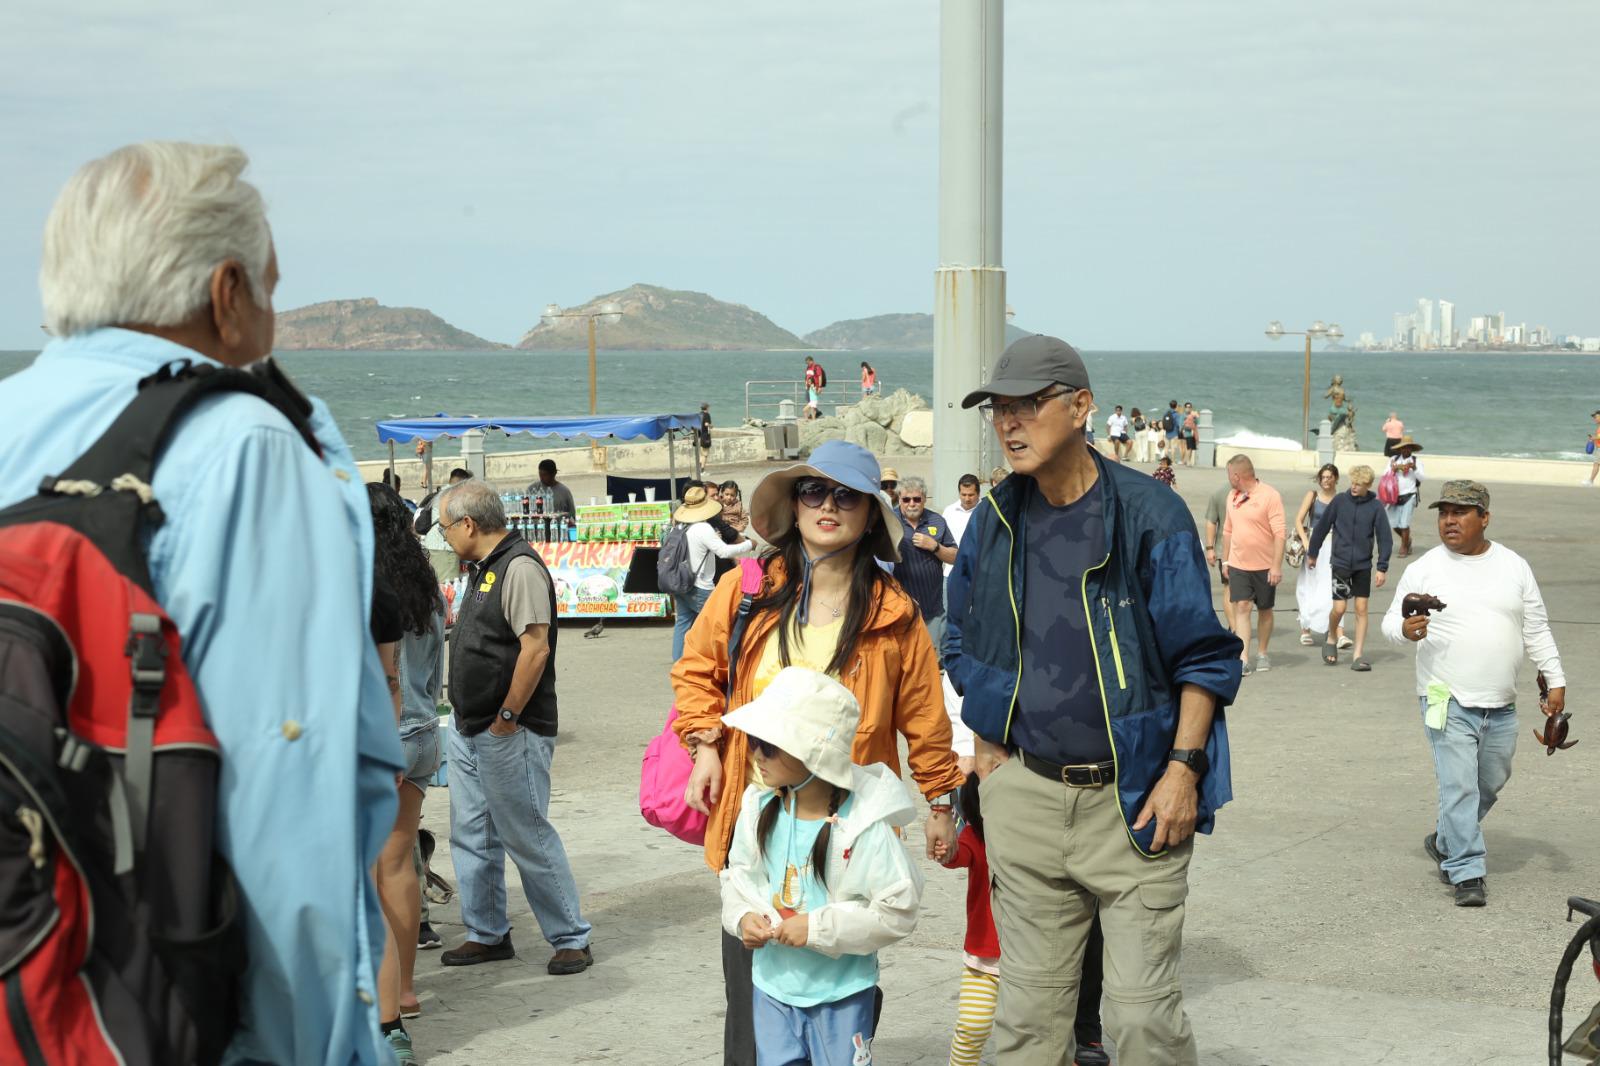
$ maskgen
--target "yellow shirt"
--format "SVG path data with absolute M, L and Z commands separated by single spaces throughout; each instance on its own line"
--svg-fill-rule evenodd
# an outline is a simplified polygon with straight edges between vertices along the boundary
M 790 665 L 825 672 L 836 650 L 842 631 L 842 617 L 823 624 L 811 624 L 801 627 L 791 619 L 789 630 Z M 759 697 L 783 668 L 776 628 L 765 641 L 758 658 L 753 679 L 752 698 Z M 764 787 L 753 746 L 748 761 L 747 784 L 753 783 Z

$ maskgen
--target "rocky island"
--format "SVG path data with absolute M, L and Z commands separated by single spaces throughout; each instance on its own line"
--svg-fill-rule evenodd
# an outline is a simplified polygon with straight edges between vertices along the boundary
M 892 350 L 905 351 L 932 351 L 934 347 L 934 316 L 926 313 L 900 313 L 839 321 L 807 334 L 802 339 L 809 346 L 819 349 L 851 351 Z M 1016 325 L 1008 324 L 1005 333 L 1005 345 L 1030 334 Z
M 374 298 L 322 302 L 276 314 L 276 350 L 444 351 L 449 350 L 504 350 L 508 345 L 493 342 L 456 328 L 429 311 L 418 308 L 383 306 Z
M 702 293 L 669 289 L 640 283 L 620 291 L 597 296 L 580 306 L 564 309 L 575 316 L 542 320 L 523 335 L 516 348 L 531 350 L 570 350 L 587 348 L 587 319 L 582 315 L 598 312 L 605 304 L 614 303 L 623 311 L 620 317 L 597 321 L 597 346 L 607 350 L 787 350 L 806 348 L 804 341 L 747 306 L 721 301 Z

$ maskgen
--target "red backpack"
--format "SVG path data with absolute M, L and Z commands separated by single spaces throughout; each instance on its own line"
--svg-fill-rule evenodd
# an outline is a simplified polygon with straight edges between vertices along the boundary
M 154 598 L 140 532 L 164 520 L 149 485 L 156 455 L 170 427 L 204 395 L 246 390 L 279 406 L 315 448 L 303 411 L 271 393 L 278 382 L 246 372 L 178 362 L 141 381 L 137 396 L 113 424 L 62 476 L 44 478 L 37 495 L 0 512 L 0 974 L 6 1007 L 0 1014 L 0 1062 L 30 1066 L 98 1064 L 125 1066 L 218 1061 L 238 1023 L 238 980 L 246 960 L 236 883 L 214 846 L 219 750 L 180 654 L 180 633 Z

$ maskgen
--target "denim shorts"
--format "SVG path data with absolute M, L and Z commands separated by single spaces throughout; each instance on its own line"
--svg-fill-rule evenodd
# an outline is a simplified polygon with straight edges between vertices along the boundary
M 441 761 L 441 752 L 438 726 L 424 728 L 402 739 L 406 768 L 404 778 L 425 794 L 432 778 L 438 769 Z

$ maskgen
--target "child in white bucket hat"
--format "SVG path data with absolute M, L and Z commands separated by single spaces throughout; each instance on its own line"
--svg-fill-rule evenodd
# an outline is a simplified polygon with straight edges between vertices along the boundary
M 915 928 L 924 881 L 893 830 L 914 820 L 913 801 L 897 775 L 881 762 L 864 768 L 851 763 L 860 710 L 851 691 L 821 672 L 791 666 L 782 670 L 757 699 L 725 715 L 723 723 L 749 734 L 764 783 L 747 787 L 721 883 L 723 927 L 753 951 L 754 1023 L 758 1063 L 812 1063 L 818 1066 L 869 1066 L 879 949 L 905 937 Z

